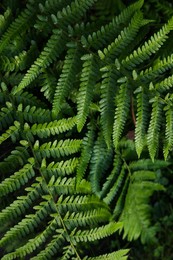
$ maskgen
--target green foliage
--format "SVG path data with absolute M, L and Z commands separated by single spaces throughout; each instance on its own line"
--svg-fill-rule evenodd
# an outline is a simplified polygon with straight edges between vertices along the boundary
M 169 168 L 172 156 L 173 136 L 172 85 L 173 53 L 170 44 L 172 40 L 173 20 L 171 11 L 166 13 L 161 1 L 136 1 L 130 5 L 126 5 L 125 1 L 115 1 L 109 0 L 106 6 L 104 0 L 69 0 L 65 1 L 43 0 L 15 1 L 7 0 L 0 3 L 0 70 L 0 147 L 1 151 L 0 162 L 0 221 L 3 223 L 0 228 L 0 247 L 2 251 L 1 259 L 112 259 L 123 260 L 127 259 L 129 250 L 117 245 L 120 236 L 129 241 L 140 239 L 143 244 L 152 241 L 157 245 L 158 222 L 153 225 L 151 199 L 157 194 L 161 194 L 165 191 L 162 177 Z M 166 14 L 166 20 L 161 18 L 156 26 L 153 20 L 158 16 L 146 11 L 153 5 L 162 13 Z M 108 242 L 108 246 L 100 246 Z

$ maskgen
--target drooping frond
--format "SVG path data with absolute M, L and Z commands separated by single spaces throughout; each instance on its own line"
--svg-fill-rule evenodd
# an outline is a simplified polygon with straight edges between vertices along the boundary
M 70 90 L 71 92 L 73 85 L 76 78 L 76 74 L 78 74 L 80 70 L 81 66 L 80 53 L 79 48 L 76 46 L 71 46 L 73 47 L 68 49 L 67 55 L 65 58 L 64 64 L 63 67 L 62 72 L 58 81 L 55 91 L 53 103 L 53 112 L 54 114 L 58 114 L 62 107 L 62 103 L 66 100 L 64 100 L 68 95 Z
M 126 195 L 125 204 L 123 211 L 120 217 L 120 221 L 124 222 L 123 223 L 124 235 L 125 238 L 127 235 L 129 241 L 136 239 L 140 236 L 142 241 L 144 242 L 148 240 L 152 240 L 155 235 L 156 231 L 156 227 L 150 226 L 150 222 L 149 217 L 151 211 L 151 207 L 148 203 L 150 198 L 154 191 L 160 190 L 164 189 L 162 185 L 153 182 L 156 178 L 156 174 L 151 171 L 137 171 L 133 173 L 131 178 L 128 190 Z
M 129 87 L 128 83 L 120 85 L 120 89 L 119 92 L 116 98 L 117 102 L 117 106 L 115 112 L 114 122 L 113 129 L 113 140 L 115 148 L 117 148 L 119 141 L 120 138 L 126 121 L 129 108 L 130 104 L 130 94 Z
M 151 117 L 149 126 L 148 131 L 147 138 L 147 142 L 150 156 L 153 161 L 154 161 L 154 157 L 155 158 L 159 143 L 159 133 L 161 125 L 161 114 L 162 110 L 161 109 L 162 105 L 159 99 L 159 97 L 156 97 L 154 101 L 153 99 L 152 110 Z
M 97 62 L 95 59 L 92 54 L 88 55 L 84 55 L 82 58 L 83 61 L 84 59 L 83 68 L 81 73 L 80 82 L 80 86 L 77 99 L 77 108 L 78 112 L 77 117 L 77 128 L 79 132 L 81 131 L 86 121 L 89 111 L 90 104 L 92 100 L 93 94 L 93 90 L 94 90 L 97 78 L 98 70 Z
M 137 95 L 137 114 L 136 118 L 135 137 L 135 144 L 138 157 L 140 157 L 142 151 L 146 143 L 146 135 L 148 119 L 148 99 L 147 95 L 142 88 L 142 87 L 139 88 L 139 92 Z

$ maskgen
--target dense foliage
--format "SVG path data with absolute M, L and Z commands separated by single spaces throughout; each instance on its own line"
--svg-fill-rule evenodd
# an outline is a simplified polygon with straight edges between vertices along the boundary
M 172 245 L 173 237 L 170 230 L 173 226 L 172 198 L 173 198 L 172 174 L 173 140 L 173 49 L 172 45 L 173 35 L 173 11 L 171 2 L 154 0 L 146 1 L 84 0 L 2 0 L 0 4 L 0 146 L 1 153 L 0 168 L 0 253 L 2 260 L 19 259 L 81 259 L 85 260 L 104 259 L 123 260 L 128 259 L 173 259 Z

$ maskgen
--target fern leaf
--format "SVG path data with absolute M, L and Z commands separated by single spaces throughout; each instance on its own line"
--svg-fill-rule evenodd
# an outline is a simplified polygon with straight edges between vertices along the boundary
M 115 72 L 110 68 L 107 65 L 107 67 L 100 69 L 103 71 L 104 69 L 104 74 L 102 76 L 103 80 L 101 86 L 101 93 L 100 106 L 101 116 L 100 120 L 106 144 L 107 144 L 108 148 L 110 148 L 112 140 L 111 140 L 113 128 L 113 124 L 114 120 L 113 121 L 114 115 L 114 99 L 116 91 L 115 86 L 115 81 L 117 80 L 117 76 Z M 105 69 L 106 70 L 108 71 L 105 72 Z
M 99 50 L 99 54 L 100 58 L 106 61 L 110 61 L 114 60 L 117 56 L 118 55 L 135 39 L 135 37 L 141 26 L 142 25 L 143 17 L 141 12 L 137 12 L 132 19 L 132 20 L 129 26 L 124 28 L 120 33 L 113 43 L 111 43 L 106 49 L 105 47 L 103 51 Z
M 34 135 L 36 135 L 40 137 L 41 138 L 46 138 L 52 135 L 57 135 L 61 133 L 65 132 L 72 129 L 75 125 L 76 123 L 76 119 L 74 116 L 73 118 L 69 118 L 65 119 L 65 118 L 62 119 L 49 122 L 46 122 L 42 124 L 35 124 L 30 128 L 28 128 L 28 125 L 25 125 L 25 130 L 26 132 L 30 132 Z
M 55 29 L 54 28 L 53 33 L 47 43 L 40 55 L 25 75 L 19 85 L 13 89 L 13 94 L 15 94 L 23 89 L 31 83 L 41 72 L 44 67 L 44 69 L 46 68 L 59 56 L 60 52 L 62 52 L 64 48 L 65 40 L 65 38 L 62 32 L 62 31 Z
M 122 185 L 123 181 L 125 177 L 126 172 L 125 171 L 125 167 L 123 166 L 120 172 L 118 177 L 110 190 L 104 199 L 103 199 L 106 204 L 107 202 L 108 206 L 110 203 L 115 197 L 117 193 Z
M 165 138 L 165 142 L 163 150 L 165 161 L 167 158 L 169 153 L 172 149 L 173 145 L 173 111 L 171 106 L 169 105 L 168 105 L 163 109 L 165 110 L 166 120 Z
M 5 47 L 6 47 L 10 40 L 15 38 L 20 32 L 26 30 L 31 26 L 32 26 L 35 17 L 37 13 L 37 9 L 36 6 L 38 1 L 33 2 L 33 1 L 30 0 L 25 9 L 14 21 L 10 26 L 6 32 L 7 33 L 4 33 L 0 41 L 0 52 L 2 52 Z
M 109 167 L 112 160 L 113 154 L 113 150 L 112 148 L 108 149 L 102 135 L 100 135 L 96 141 L 93 149 L 93 153 L 91 161 L 90 170 L 90 178 L 92 189 L 94 193 L 100 196 L 101 192 L 101 181 L 102 173 L 106 171 Z
M 77 158 L 73 158 L 65 161 L 61 161 L 56 163 L 52 162 L 46 166 L 44 166 L 41 168 L 42 172 L 47 178 L 52 178 L 50 177 L 55 176 L 56 179 L 59 176 L 65 176 L 70 175 L 75 172 L 76 169 L 78 165 L 79 161 L 79 159 Z
M 133 51 L 133 53 L 126 57 L 127 58 L 122 61 L 123 66 L 130 69 L 135 67 L 140 64 L 146 60 L 148 60 L 152 54 L 156 53 L 161 47 L 168 37 L 168 35 L 173 28 L 173 20 L 171 20 L 167 23 L 169 24 L 164 25 L 159 31 L 152 36 L 151 37 L 148 41 L 149 42 L 145 42 L 142 47 L 138 47 L 138 49 Z
M 138 156 L 139 158 L 141 154 L 141 153 L 146 142 L 146 132 L 147 128 L 148 112 L 148 103 L 147 96 L 144 92 L 143 90 L 137 94 L 137 113 L 135 131 L 135 145 Z
M 150 222 L 150 212 L 151 208 L 148 203 L 150 198 L 154 191 L 163 189 L 163 186 L 153 181 L 156 179 L 156 173 L 149 171 L 137 171 L 133 173 L 131 181 L 127 193 L 124 208 L 119 220 L 123 222 L 124 236 L 128 238 L 129 241 L 137 239 L 141 234 L 141 239 L 144 243 L 148 239 L 153 239 L 156 231 L 155 228 L 152 228 Z
M 18 171 L 20 172 L 15 172 L 15 174 L 10 176 L 10 178 L 6 178 L 5 180 L 0 183 L 0 196 L 4 196 L 8 194 L 10 192 L 14 191 L 18 189 L 20 189 L 21 186 L 28 182 L 28 180 L 34 177 L 35 175 L 35 171 L 34 173 L 33 166 L 33 162 L 32 163 L 32 164 L 26 164 L 23 168 Z M 30 162 L 34 160 L 32 159 L 34 158 L 30 158 L 29 160 Z
M 68 96 L 69 91 L 71 91 L 73 84 L 76 78 L 77 73 L 79 73 L 81 66 L 80 53 L 79 48 L 75 46 L 75 48 L 69 48 L 69 49 L 65 58 L 64 64 L 63 67 L 62 72 L 58 81 L 54 96 L 53 103 L 53 112 L 54 114 L 58 114 L 62 107 L 62 102 L 64 102 L 64 98 Z
M 84 175 L 87 169 L 87 167 L 90 161 L 92 153 L 92 148 L 94 144 L 94 131 L 92 126 L 88 126 L 89 130 L 86 135 L 83 139 L 82 144 L 82 150 L 81 155 L 79 161 L 78 167 L 77 167 L 76 184 L 78 185 L 83 178 Z
M 14 118 L 13 107 L 11 103 L 7 102 L 6 103 L 6 107 L 2 107 L 0 113 L 0 130 L 4 129 L 4 128 L 8 127 L 14 122 Z
M 77 128 L 79 132 L 81 131 L 86 121 L 89 111 L 89 107 L 92 100 L 93 95 L 93 91 L 95 87 L 98 71 L 97 64 L 95 59 L 91 53 L 90 55 L 84 56 L 83 55 L 82 60 L 84 60 L 83 67 L 80 80 L 81 82 L 78 94 L 77 103 L 77 111 L 78 109 L 77 118 Z
M 17 121 L 15 121 L 13 126 L 10 126 L 9 129 L 7 129 L 5 133 L 3 133 L 0 137 L 0 144 L 6 140 L 10 137 L 11 137 L 11 139 L 15 142 L 18 137 L 19 133 L 18 133 L 20 129 L 20 123 Z
M 97 228 L 89 230 L 83 230 L 85 231 L 80 230 L 78 231 L 73 235 L 71 235 L 71 239 L 74 244 L 76 244 L 78 242 L 91 242 L 96 240 L 101 239 L 108 236 L 112 234 L 118 230 L 122 227 L 122 223 L 120 222 L 110 222 L 110 223 L 104 226 Z
M 126 120 L 129 109 L 130 103 L 130 98 L 129 87 L 127 84 L 123 84 L 120 86 L 120 90 L 118 95 L 117 96 L 117 105 L 115 113 L 113 129 L 113 140 L 115 148 L 119 147 L 118 146 L 119 140 L 121 136 Z
M 86 257 L 82 260 L 104 260 L 102 259 L 111 260 L 127 260 L 128 257 L 127 254 L 129 251 L 129 249 L 121 249 L 123 250 L 119 250 L 115 252 L 103 255 L 102 255 L 95 257 Z
M 152 105 L 152 110 L 150 122 L 148 130 L 147 138 L 147 142 L 150 156 L 152 160 L 153 162 L 158 148 L 159 137 L 159 133 L 161 125 L 161 118 L 162 106 L 160 101 L 158 96 L 157 98 L 156 96 L 155 100 Z
M 49 157 L 58 158 L 62 156 L 67 156 L 74 153 L 78 152 L 80 149 L 82 141 L 80 140 L 73 140 L 67 139 L 65 140 L 60 140 L 59 143 L 56 139 L 54 142 L 43 143 L 39 148 L 39 142 L 37 141 L 34 145 L 34 150 L 36 154 L 37 159 L 46 158 L 46 157 L 51 158 Z
M 114 159 L 113 169 L 112 170 L 110 174 L 107 178 L 105 182 L 102 187 L 101 194 L 101 198 L 104 198 L 109 191 L 112 185 L 117 179 L 122 166 L 122 161 L 120 157 L 120 155 L 116 155 Z

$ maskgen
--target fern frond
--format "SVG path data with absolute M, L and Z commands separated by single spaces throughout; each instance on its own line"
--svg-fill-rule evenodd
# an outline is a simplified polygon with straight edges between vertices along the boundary
M 112 185 L 117 179 L 119 175 L 122 165 L 122 160 L 120 156 L 121 155 L 116 155 L 114 159 L 113 169 L 112 170 L 110 174 L 106 179 L 106 180 L 103 185 L 102 187 L 101 194 L 101 198 L 105 198 L 106 195 L 110 189 Z
M 34 214 L 26 215 L 26 218 L 22 219 L 22 221 L 17 224 L 5 233 L 4 237 L 0 240 L 0 246 L 4 246 L 13 241 L 13 239 L 17 237 L 21 239 L 26 237 L 28 234 L 32 233 L 37 226 L 41 224 L 42 220 L 51 213 L 52 209 L 50 204 L 47 202 L 45 202 L 41 205 L 37 206 L 37 209 L 36 214 Z
M 59 143 L 56 139 L 54 142 L 43 143 L 39 148 L 39 144 L 38 140 L 34 145 L 34 150 L 36 154 L 37 159 L 41 160 L 41 158 L 48 158 L 52 157 L 54 158 L 58 158 L 62 156 L 67 156 L 74 153 L 77 153 L 80 149 L 82 141 L 77 139 L 75 140 L 68 139 L 64 140 L 60 140 Z
M 145 70 L 142 70 L 140 73 L 139 77 L 141 81 L 150 82 L 151 82 L 153 78 L 157 78 L 158 77 L 170 69 L 172 69 L 173 67 L 173 55 L 169 55 L 168 57 L 164 57 L 163 60 L 158 59 L 154 66 L 150 67 Z
M 70 118 L 65 119 L 65 118 L 59 120 L 55 120 L 50 122 L 46 122 L 42 124 L 34 124 L 31 128 L 27 125 L 29 124 L 25 124 L 24 128 L 26 132 L 30 132 L 34 135 L 36 135 L 40 137 L 41 138 L 46 138 L 52 135 L 57 135 L 59 134 L 70 130 L 75 126 L 76 122 L 76 118 L 74 117 Z
M 125 166 L 123 165 L 119 174 L 119 175 L 115 181 L 115 182 L 108 193 L 107 194 L 105 198 L 102 200 L 109 205 L 111 202 L 115 197 L 120 188 L 121 187 L 125 177 L 126 172 L 125 170 Z M 114 172 L 114 169 L 113 170 Z
M 91 53 L 90 55 L 85 55 L 80 59 L 84 60 L 83 67 L 81 74 L 80 81 L 81 81 L 77 99 L 77 111 L 78 109 L 77 118 L 77 128 L 79 132 L 81 131 L 86 121 L 89 111 L 89 107 L 93 97 L 93 90 L 94 90 L 98 74 L 98 69 L 97 62 Z
M 76 76 L 79 72 L 81 67 L 80 52 L 78 47 L 77 46 L 73 46 L 73 48 L 69 48 L 66 55 L 63 67 L 62 72 L 58 81 L 54 96 L 53 103 L 53 112 L 54 114 L 58 114 L 62 107 L 62 102 L 64 102 L 64 98 L 66 98 L 71 90 L 74 82 L 76 78 Z
M 10 253 L 3 257 L 4 260 L 7 259 L 23 258 L 28 255 L 26 254 L 30 254 L 32 253 L 43 244 L 45 243 L 46 239 L 47 239 L 54 234 L 54 230 L 55 230 L 57 226 L 56 219 L 55 219 L 51 221 L 51 222 L 42 233 L 38 234 L 37 236 L 32 239 L 29 240 L 24 246 L 17 248 L 15 252 Z
M 151 227 L 150 220 L 150 214 L 151 206 L 149 206 L 149 199 L 154 191 L 161 190 L 163 189 L 163 186 L 153 181 L 156 179 L 156 173 L 149 171 L 137 171 L 133 173 L 126 196 L 124 208 L 119 220 L 123 222 L 124 233 L 123 237 L 127 237 L 129 241 L 136 239 L 140 236 L 142 241 L 144 242 L 148 239 L 152 239 L 155 235 L 156 229 Z
M 50 110 L 41 108 L 41 107 L 32 106 L 32 107 L 29 105 L 23 108 L 22 104 L 21 103 L 18 107 L 18 115 L 21 116 L 22 116 L 22 118 L 28 122 L 35 123 L 39 123 L 50 122 L 51 120 L 51 114 Z
M 43 191 L 39 182 L 36 186 L 35 184 L 34 187 L 30 187 L 30 191 L 28 192 L 26 196 L 20 196 L 12 203 L 0 212 L 0 220 L 2 223 L 6 222 L 10 223 L 13 219 L 13 221 L 18 219 L 19 216 L 26 214 L 26 211 L 30 208 L 34 201 L 41 197 L 43 195 Z M 25 169 L 23 168 L 22 170 L 18 171 L 23 174 L 24 170 L 27 170 L 25 165 Z M 2 232 L 2 228 L 3 228 L 2 226 L 1 230 Z
M 29 181 L 29 179 L 33 178 L 35 175 L 35 173 L 33 169 L 34 161 L 33 157 L 32 159 L 31 157 L 29 160 L 30 163 L 27 164 L 21 169 L 17 172 L 16 172 L 8 178 L 7 178 L 3 181 L 0 184 L 0 196 L 5 196 L 9 193 L 14 191 L 20 189 L 21 185 L 22 186 Z
M 79 162 L 77 169 L 76 182 L 77 186 L 83 178 L 86 171 L 91 158 L 93 145 L 94 145 L 94 131 L 93 127 L 89 125 L 87 134 L 86 135 L 83 139 L 82 144 L 81 151 L 82 149 L 81 155 L 79 161 Z
M 31 67 L 27 72 L 18 86 L 13 89 L 13 94 L 15 94 L 23 89 L 31 83 L 42 71 L 42 69 L 44 69 L 48 67 L 52 62 L 56 60 L 56 59 L 63 50 L 65 46 L 65 37 L 61 30 L 54 29 L 53 32 L 53 33 L 47 43 L 43 50 L 40 54 L 39 56 Z
M 107 145 L 109 149 L 110 148 L 112 140 L 111 140 L 113 128 L 114 116 L 114 100 L 115 94 L 117 90 L 115 86 L 115 81 L 117 80 L 117 76 L 114 70 L 107 66 L 103 68 L 100 70 L 105 72 L 104 73 L 102 76 L 103 82 L 102 80 L 101 87 L 101 91 L 100 108 L 101 116 L 100 121 L 102 128 L 105 141 Z
M 86 13 L 88 9 L 92 7 L 93 5 L 97 0 L 75 0 L 69 5 L 68 5 L 61 10 L 63 11 L 58 11 L 57 16 L 57 23 L 63 28 L 64 26 L 68 26 L 69 24 L 73 24 L 77 22 L 78 22 L 79 19 Z
M 103 51 L 99 50 L 98 54 L 102 60 L 109 61 L 109 62 L 114 60 L 117 56 L 118 55 L 123 52 L 123 51 L 134 39 L 142 25 L 143 20 L 143 16 L 141 12 L 136 12 L 129 25 L 129 26 L 124 28 L 117 37 L 114 42 L 107 46 L 109 47 L 105 48 L 104 49 Z
M 133 51 L 133 53 L 126 57 L 127 58 L 123 60 L 122 63 L 125 68 L 129 68 L 131 69 L 136 67 L 136 66 L 149 59 L 151 55 L 155 53 L 160 49 L 164 42 L 168 39 L 168 35 L 173 28 L 173 21 L 172 19 L 165 25 L 146 42 L 140 47 L 138 47 L 138 49 Z
M 117 106 L 115 112 L 114 122 L 113 129 L 113 140 L 115 148 L 119 147 L 118 146 L 119 140 L 121 136 L 123 130 L 127 117 L 130 105 L 130 95 L 129 88 L 128 84 L 123 84 L 120 86 L 120 90 L 116 98 L 117 102 Z
M 121 28 L 122 24 L 126 24 L 135 11 L 139 10 L 142 6 L 143 5 L 143 1 L 139 1 L 129 6 L 122 11 L 121 14 L 112 19 L 112 21 L 104 26 L 101 27 L 98 31 L 94 32 L 87 37 L 82 36 L 81 39 L 83 46 L 88 47 L 93 47 L 97 50 L 103 48 L 105 45 L 114 40 Z
M 154 161 L 155 156 L 158 148 L 159 140 L 159 133 L 161 125 L 162 117 L 161 118 L 162 109 L 162 105 L 159 99 L 160 98 L 156 96 L 154 101 L 152 105 L 152 109 L 150 122 L 147 135 L 147 141 L 149 153 L 152 160 Z
M 12 141 L 15 142 L 19 135 L 20 125 L 21 124 L 17 121 L 14 121 L 14 125 L 9 127 L 0 137 L 0 144 L 6 140 L 11 137 Z
M 74 211 L 71 215 L 68 211 L 66 214 L 63 219 L 66 226 L 69 230 L 72 228 L 76 228 L 83 227 L 88 228 L 86 227 L 91 227 L 98 224 L 99 223 L 104 222 L 111 217 L 111 213 L 106 209 L 96 209 L 92 210 L 88 210 L 87 212 L 81 212 L 75 213 Z
M 102 173 L 106 171 L 109 167 L 112 161 L 113 154 L 113 150 L 112 148 L 108 149 L 102 135 L 99 135 L 98 138 L 95 143 L 93 150 L 93 154 L 91 159 L 90 170 L 90 178 L 92 189 L 94 193 L 100 196 L 101 190 L 101 185 L 100 180 L 101 182 Z
M 37 9 L 36 7 L 39 1 L 35 1 L 29 0 L 26 8 L 21 13 L 11 24 L 7 30 L 3 35 L 0 41 L 0 50 L 1 54 L 2 52 L 7 45 L 11 39 L 13 39 L 20 34 L 21 30 L 23 32 L 27 30 L 30 26 L 32 26 L 35 19 L 37 13 Z
M 47 100 L 52 103 L 54 95 L 57 82 L 57 80 L 55 76 L 56 75 L 52 75 L 54 74 L 50 72 L 45 70 L 42 75 L 41 77 L 42 81 L 42 86 L 40 90 L 44 95 Z
M 136 151 L 138 155 L 139 158 L 144 147 L 145 146 L 146 140 L 147 122 L 148 120 L 148 110 L 149 112 L 148 105 L 148 98 L 141 86 L 141 89 L 139 93 L 137 95 L 137 114 L 136 118 L 135 135 L 135 143 Z
M 110 222 L 110 223 L 106 225 L 101 227 L 88 230 L 84 230 L 84 231 L 81 230 L 77 231 L 74 235 L 74 231 L 72 232 L 71 237 L 71 241 L 75 244 L 78 242 L 91 242 L 96 240 L 101 239 L 110 235 L 114 233 L 121 228 L 122 228 L 122 223 L 120 222 Z
M 10 126 L 14 121 L 13 105 L 9 102 L 6 102 L 6 107 L 2 107 L 0 113 L 0 130 L 4 129 L 5 128 Z
M 19 147 L 21 146 L 17 147 L 13 150 L 12 150 L 10 155 L 6 157 L 5 157 L 4 161 L 0 162 L 0 173 L 5 173 L 5 174 L 13 172 L 13 170 L 15 170 L 19 167 L 25 165 L 23 164 L 27 163 L 27 160 L 30 156 L 28 150 L 24 147 Z
M 139 159 L 141 160 L 134 161 L 129 164 L 129 168 L 134 171 L 145 170 L 151 170 L 155 171 L 159 169 L 161 169 L 168 166 L 170 163 L 163 160 L 157 160 L 157 158 L 154 162 L 150 159 Z
M 170 151 L 172 151 L 173 143 L 173 109 L 171 105 L 167 105 L 164 109 L 166 117 L 166 121 L 165 138 L 165 142 L 163 150 L 165 160 L 166 160 Z
M 64 176 L 70 175 L 75 172 L 76 169 L 78 165 L 79 161 L 79 159 L 77 158 L 73 158 L 65 161 L 61 161 L 56 163 L 52 162 L 46 166 L 44 166 L 41 168 L 42 172 L 43 173 L 45 177 L 50 178 L 53 176 L 55 176 L 56 179 L 59 176 L 63 177 Z
M 86 257 L 82 260 L 104 260 L 102 259 L 111 260 L 127 260 L 128 256 L 127 255 L 129 251 L 129 249 L 121 249 L 123 250 L 119 250 L 115 252 L 107 254 L 94 257 Z

